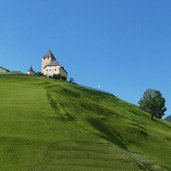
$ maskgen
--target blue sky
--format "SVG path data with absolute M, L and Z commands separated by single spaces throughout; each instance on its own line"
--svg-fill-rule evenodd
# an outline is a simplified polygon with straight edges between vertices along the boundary
M 129 102 L 136 104 L 142 96 L 143 92 L 148 88 L 156 89 L 161 91 L 167 102 L 167 109 L 166 116 L 171 113 L 171 81 L 170 77 L 171 73 L 171 2 L 170 0 L 145 0 L 141 1 L 133 0 L 42 0 L 0 0 L 0 66 L 13 70 L 19 70 L 26 72 L 31 64 L 36 71 L 40 71 L 40 62 L 41 58 L 46 52 L 50 48 L 60 63 L 66 68 L 69 73 L 69 77 L 74 77 L 75 81 L 81 84 L 96 88 L 100 85 L 101 89 L 112 92 L 119 97 Z

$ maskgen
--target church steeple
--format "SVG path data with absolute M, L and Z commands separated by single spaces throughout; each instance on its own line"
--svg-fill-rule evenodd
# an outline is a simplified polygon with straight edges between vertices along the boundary
M 53 54 L 50 49 L 46 52 L 46 54 L 41 58 L 46 58 L 50 57 L 54 59 L 56 59 L 54 55 Z

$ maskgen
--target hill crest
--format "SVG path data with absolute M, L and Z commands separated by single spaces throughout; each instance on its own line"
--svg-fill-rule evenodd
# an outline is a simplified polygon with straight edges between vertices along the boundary
M 171 151 L 170 147 L 171 133 L 171 125 L 163 120 L 158 120 L 152 121 L 147 113 L 141 110 L 139 107 L 126 102 L 114 96 L 111 96 L 104 93 L 88 89 L 72 84 L 66 82 L 43 78 L 19 76 L 21 77 L 0 77 L 0 106 L 1 110 L 0 117 L 0 142 L 1 146 L 0 153 L 4 158 L 0 162 L 0 170 L 35 170 L 37 171 L 42 170 L 46 171 L 53 170 L 126 170 L 151 170 L 158 171 L 171 169 Z

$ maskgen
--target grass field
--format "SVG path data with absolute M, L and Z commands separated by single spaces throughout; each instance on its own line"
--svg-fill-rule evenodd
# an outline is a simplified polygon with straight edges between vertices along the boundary
M 23 74 L 23 73 L 19 71 L 15 71 L 13 72 L 0 72 L 0 75 L 10 75 Z
M 171 170 L 171 124 L 163 120 L 158 120 L 152 121 L 149 115 L 136 106 L 123 101 L 116 97 L 99 92 L 79 87 L 79 86 L 60 81 L 42 78 L 18 76 L 18 77 L 1 77 L 0 78 L 0 171 L 90 171 L 145 171 L 158 171 Z

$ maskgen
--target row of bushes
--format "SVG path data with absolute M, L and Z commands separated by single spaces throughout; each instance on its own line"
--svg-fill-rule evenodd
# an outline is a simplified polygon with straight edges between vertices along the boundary
M 48 76 L 48 77 L 49 78 L 53 78 L 54 79 L 66 81 L 67 80 L 66 76 L 64 76 L 60 74 L 55 74 L 52 76 Z M 34 75 L 40 77 L 47 77 L 40 72 L 35 72 Z
M 55 74 L 51 77 L 58 80 L 61 80 L 66 81 L 67 80 L 66 76 L 60 75 L 62 74 Z

